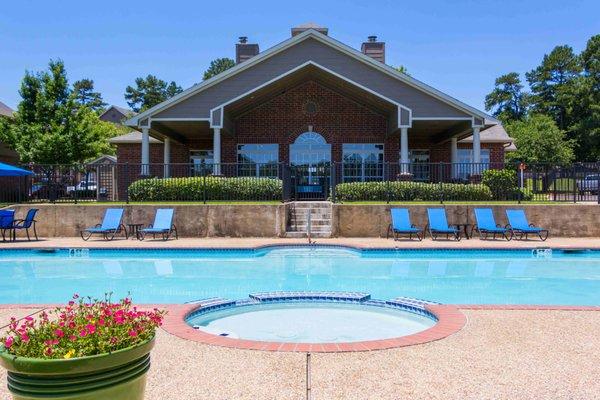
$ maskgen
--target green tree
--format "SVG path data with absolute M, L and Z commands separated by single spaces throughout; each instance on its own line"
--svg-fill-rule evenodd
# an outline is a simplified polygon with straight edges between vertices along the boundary
M 513 121 L 506 123 L 506 129 L 510 137 L 514 139 L 517 151 L 509 153 L 507 157 L 513 160 L 529 163 L 552 163 L 565 164 L 573 161 L 574 155 L 573 148 L 574 144 L 572 140 L 567 139 L 564 131 L 560 130 L 552 118 L 546 115 L 536 114 L 532 114 L 521 120 Z
M 492 111 L 493 115 L 499 118 L 504 122 L 523 119 L 526 115 L 529 103 L 529 94 L 523 91 L 523 86 L 520 79 L 519 74 L 515 72 L 513 72 L 500 76 L 495 81 L 495 89 L 485 97 L 485 106 L 487 111 Z
M 410 76 L 407 69 L 404 65 L 400 65 L 396 67 L 393 67 L 395 70 L 404 74 Z
M 100 93 L 94 91 L 94 84 L 93 80 L 89 79 L 83 79 L 76 81 L 73 85 L 73 96 L 76 102 L 82 105 L 86 106 L 96 112 L 101 112 L 104 108 L 108 104 L 104 102 Z
M 588 42 L 580 57 L 583 70 L 581 75 L 575 81 L 571 88 L 570 94 L 569 111 L 572 116 L 572 123 L 569 128 L 570 136 L 576 139 L 576 150 L 577 159 L 583 161 L 600 161 L 600 35 L 594 35 Z
M 46 164 L 71 163 L 80 163 L 106 153 L 113 152 L 107 140 L 119 132 L 113 125 L 99 120 L 98 114 L 88 107 L 77 102 L 68 83 L 64 62 L 51 60 L 47 71 L 36 73 L 26 72 L 21 85 L 20 94 L 22 98 L 13 121 L 9 124 L 0 124 L 0 138 L 20 154 L 21 161 Z
M 206 80 L 227 70 L 235 66 L 235 60 L 228 58 L 218 58 L 210 62 L 209 68 L 205 71 L 203 76 L 203 80 Z
M 135 83 L 135 87 L 127 86 L 124 96 L 129 106 L 136 112 L 142 112 L 162 102 L 167 100 L 177 94 L 182 92 L 182 88 L 173 81 L 169 83 L 160 79 L 153 75 L 149 74 L 146 78 L 136 78 Z
M 579 59 L 570 46 L 564 45 L 562 46 L 557 46 L 548 54 L 544 55 L 541 65 L 526 74 L 533 96 L 532 103 L 534 112 L 548 115 L 552 117 L 560 129 L 566 129 L 570 124 L 567 105 L 572 91 L 570 87 L 578 76 L 581 70 Z

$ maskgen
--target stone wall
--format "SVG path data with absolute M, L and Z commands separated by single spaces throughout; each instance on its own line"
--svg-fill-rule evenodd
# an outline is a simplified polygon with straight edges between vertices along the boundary
M 600 237 L 600 205 L 560 204 L 560 205 L 491 206 L 497 223 L 503 226 L 507 224 L 505 210 L 509 208 L 525 208 L 530 223 L 549 229 L 551 236 L 576 237 Z M 388 226 L 391 222 L 389 209 L 393 206 L 385 205 L 352 205 L 336 204 L 333 208 L 333 235 L 341 237 L 385 237 Z M 475 223 L 475 218 L 472 205 L 445 205 L 449 223 Z M 402 207 L 409 207 L 412 223 L 423 228 L 427 225 L 427 218 L 426 209 L 435 205 L 411 205 Z
M 175 210 L 175 222 L 179 235 L 183 237 L 213 237 L 218 236 L 245 237 L 279 237 L 285 232 L 285 205 L 178 205 L 172 206 Z M 38 234 L 42 237 L 69 237 L 78 236 L 81 230 L 101 222 L 106 208 L 112 205 L 91 205 L 57 204 L 55 205 L 21 205 L 10 207 L 16 210 L 16 218 L 23 218 L 30 207 L 40 208 L 36 217 Z M 153 221 L 156 209 L 162 207 L 150 205 L 130 205 L 121 207 L 125 209 L 123 223 L 138 223 L 149 224 Z

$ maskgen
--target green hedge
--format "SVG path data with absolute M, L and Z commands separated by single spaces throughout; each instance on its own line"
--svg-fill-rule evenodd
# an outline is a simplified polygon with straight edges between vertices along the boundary
M 495 200 L 531 200 L 533 196 L 529 191 L 522 191 L 518 186 L 517 171 L 510 169 L 490 169 L 483 172 L 482 177 L 482 184 L 483 184 L 489 187 Z
M 447 201 L 485 201 L 493 199 L 492 193 L 488 187 L 484 185 L 460 184 L 443 183 L 442 185 L 434 183 L 406 182 L 387 181 L 389 182 L 363 182 L 343 183 L 336 185 L 336 200 L 341 201 L 437 201 L 441 199 Z
M 282 200 L 282 180 L 272 178 L 240 177 L 210 177 L 166 178 L 158 178 L 142 179 L 134 182 L 128 187 L 130 201 L 178 201 L 231 200 L 263 201 Z

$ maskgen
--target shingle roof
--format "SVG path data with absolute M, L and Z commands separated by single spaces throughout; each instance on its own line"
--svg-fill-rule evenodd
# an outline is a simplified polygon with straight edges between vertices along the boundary
M 512 138 L 510 138 L 505 130 L 501 124 L 497 124 L 490 127 L 480 132 L 480 141 L 487 143 L 504 143 L 508 144 L 513 142 Z M 466 138 L 459 141 L 462 143 L 473 143 L 473 135 Z
M 114 108 L 115 109 L 122 114 L 128 118 L 136 114 L 133 110 L 127 108 L 114 105 L 110 105 L 100 116 L 101 116 L 105 114 L 110 110 Z
M 142 143 L 142 133 L 137 131 L 131 131 L 129 133 L 109 139 L 109 143 L 114 144 Z M 151 136 L 150 139 L 150 143 L 161 143 L 163 142 Z
M 0 115 L 11 117 L 13 116 L 14 110 L 13 110 L 8 106 L 0 101 Z

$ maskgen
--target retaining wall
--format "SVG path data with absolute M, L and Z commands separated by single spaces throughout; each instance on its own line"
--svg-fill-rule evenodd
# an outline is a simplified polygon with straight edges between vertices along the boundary
M 491 206 L 497 223 L 504 226 L 508 223 L 506 217 L 505 210 L 512 208 L 524 208 L 531 223 L 549 229 L 551 236 L 576 237 L 600 237 L 600 206 L 595 204 L 561 204 L 559 205 L 539 205 L 505 206 L 495 205 Z M 341 237 L 385 237 L 387 229 L 391 221 L 389 209 L 393 207 L 389 205 L 353 205 L 335 204 L 333 211 L 333 235 Z M 445 205 L 449 223 L 475 223 L 473 208 L 483 206 L 463 205 Z M 435 205 L 402 205 L 409 209 L 412 223 L 423 228 L 427 225 L 426 209 Z

